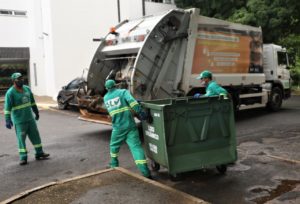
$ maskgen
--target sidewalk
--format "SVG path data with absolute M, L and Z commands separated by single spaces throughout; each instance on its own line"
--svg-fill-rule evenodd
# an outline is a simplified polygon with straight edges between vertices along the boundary
M 209 203 L 199 198 L 175 189 L 166 185 L 153 180 L 150 180 L 137 174 L 131 172 L 123 168 L 118 167 L 114 169 L 107 169 L 82 175 L 61 181 L 55 181 L 23 192 L 1 202 L 2 204 L 15 203 L 39 203 L 46 204 L 59 203 L 63 204 L 76 203 L 97 203 L 101 204 L 112 203 L 130 203 L 134 204 L 139 203 L 149 204 L 156 203 L 167 203 L 190 204 L 204 204 Z
M 48 109 L 51 107 L 53 107 L 57 106 L 57 102 L 52 99 L 52 97 L 46 96 L 34 96 L 35 98 L 36 103 L 39 108 Z
M 35 98 L 36 103 L 39 108 L 44 109 L 49 109 L 51 107 L 55 107 L 57 106 L 57 102 L 52 99 L 51 97 L 45 96 L 34 96 Z M 4 97 L 0 97 L 0 114 L 4 113 L 3 112 L 4 106 Z

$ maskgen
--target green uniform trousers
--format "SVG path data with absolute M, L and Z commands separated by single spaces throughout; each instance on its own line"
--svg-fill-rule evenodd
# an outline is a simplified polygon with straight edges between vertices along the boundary
M 138 169 L 139 169 L 143 176 L 148 177 L 150 176 L 150 172 L 148 168 L 147 163 L 143 149 L 141 145 L 141 142 L 139 138 L 139 134 L 137 128 L 132 128 L 134 129 L 125 130 L 119 131 L 121 130 L 113 130 L 112 133 L 110 143 L 110 148 L 111 160 L 110 165 L 112 168 L 120 166 L 119 165 L 118 159 L 118 155 L 120 148 L 120 147 L 125 140 L 127 143 L 132 154 Z
M 19 150 L 20 160 L 27 160 L 27 152 L 25 140 L 26 140 L 26 136 L 28 135 L 29 139 L 33 145 L 35 149 L 36 153 L 36 157 L 37 156 L 43 153 L 43 151 L 40 137 L 35 120 L 30 120 L 30 121 L 18 124 L 15 124 L 15 129 L 17 137 L 18 142 L 18 146 Z

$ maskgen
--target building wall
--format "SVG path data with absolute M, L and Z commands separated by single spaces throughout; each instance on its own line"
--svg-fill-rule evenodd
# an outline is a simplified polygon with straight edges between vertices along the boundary
M 134 19 L 139 18 L 143 16 L 143 13 L 142 0 L 120 0 L 120 7 L 121 21 L 128 19 Z
M 1 27 L 0 38 L 0 46 L 3 47 L 29 47 L 30 44 L 29 41 L 30 32 L 29 25 L 31 19 L 29 16 L 25 17 L 2 16 L 1 16 L 0 17 L 0 23 Z M 15 10 L 23 10 L 27 11 L 29 8 L 28 3 L 22 0 L 14 0 L 16 1 L 8 0 L 1 0 L 0 5 L 0 9 Z
M 176 8 L 177 7 L 173 4 L 165 4 L 150 2 L 145 2 L 146 14 L 146 15 L 150 15 L 163 12 Z
M 0 47 L 30 47 L 30 84 L 34 93 L 38 95 L 46 95 L 55 98 L 59 90 L 70 81 L 76 77 L 81 76 L 84 69 L 88 68 L 95 52 L 100 42 L 93 42 L 92 39 L 103 37 L 108 33 L 110 27 L 118 24 L 118 13 L 117 0 L 99 0 L 29 0 L 0 0 L 0 9 L 27 10 L 27 17 L 8 17 L 0 16 L 0 26 L 6 29 L 1 29 L 0 36 Z M 142 0 L 120 0 L 120 8 L 121 20 L 138 18 L 142 16 Z M 146 15 L 148 15 L 167 10 L 175 7 L 175 5 L 145 2 L 146 8 Z
M 52 33 L 48 35 L 52 36 L 54 67 L 55 88 L 54 92 L 48 93 L 53 96 L 64 85 L 74 78 L 80 76 L 85 68 L 88 68 L 94 53 L 99 43 L 100 42 L 93 42 L 92 39 L 104 36 L 108 31 L 110 27 L 118 22 L 116 1 L 110 1 L 110 5 L 104 0 L 91 0 L 87 1 L 83 0 L 50 0 L 51 11 Z

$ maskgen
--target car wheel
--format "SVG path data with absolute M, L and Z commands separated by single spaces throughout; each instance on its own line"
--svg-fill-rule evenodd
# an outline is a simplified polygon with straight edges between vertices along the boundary
M 63 101 L 62 97 L 58 97 L 57 101 L 58 105 L 58 109 L 60 110 L 64 110 L 67 109 L 67 104 L 65 103 L 63 103 Z

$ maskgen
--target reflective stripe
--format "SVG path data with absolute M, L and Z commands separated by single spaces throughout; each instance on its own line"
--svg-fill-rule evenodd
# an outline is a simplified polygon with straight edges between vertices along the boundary
M 4 114 L 6 115 L 10 115 L 11 113 L 11 111 L 5 111 L 4 109 Z
M 36 106 L 36 103 L 31 103 L 31 106 Z
M 138 164 L 146 164 L 148 162 L 145 160 L 135 160 L 135 163 Z
M 133 106 L 138 105 L 138 102 L 135 101 L 129 104 L 130 106 L 131 107 L 135 107 Z
M 21 109 L 26 108 L 31 106 L 31 105 L 30 101 L 29 103 L 21 104 L 23 105 L 16 106 L 12 108 L 12 111 Z
M 19 152 L 22 153 L 27 153 L 27 150 L 25 149 L 19 149 Z
M 223 93 L 220 93 L 219 95 L 224 97 L 224 99 L 228 99 L 227 94 Z
M 110 153 L 111 157 L 115 157 L 113 158 L 118 157 L 118 153 Z
M 36 148 L 42 147 L 42 144 L 41 144 L 32 145 Z
M 129 107 L 122 107 L 124 108 L 114 110 L 109 113 L 110 115 L 111 116 L 112 116 L 119 113 L 127 111 L 131 110 L 130 109 Z

